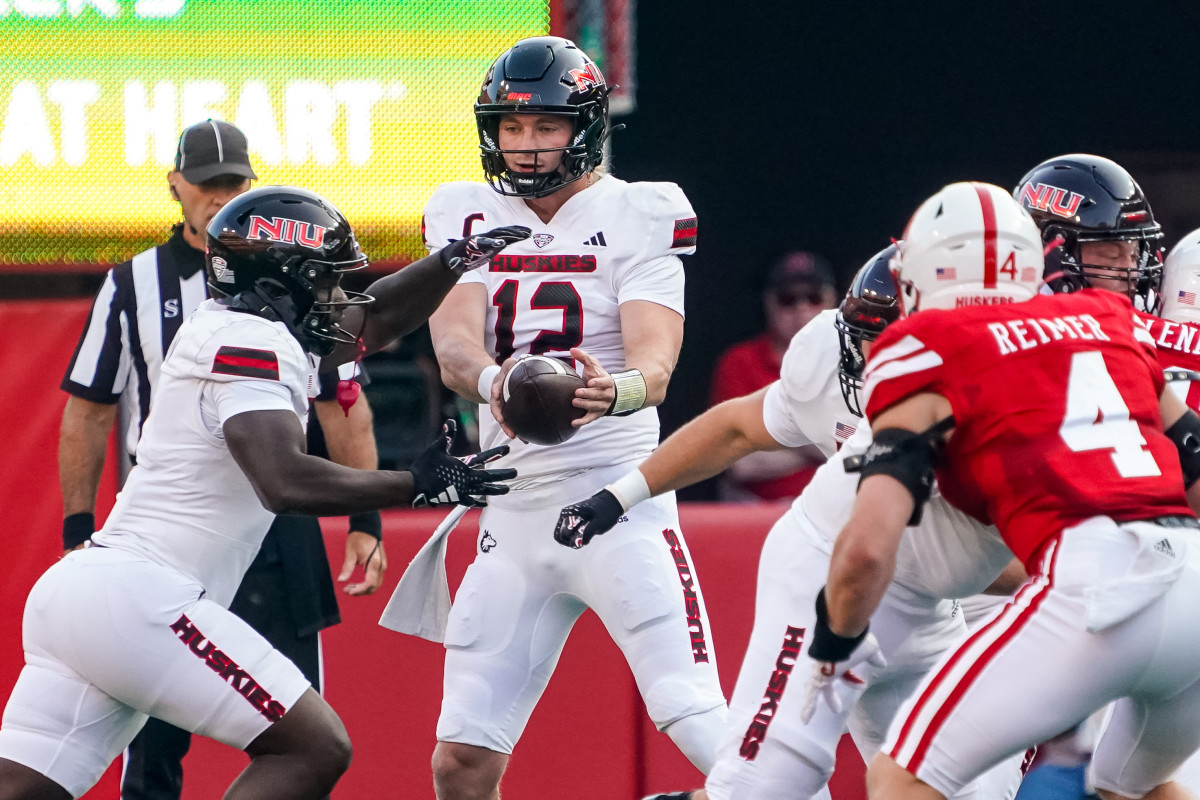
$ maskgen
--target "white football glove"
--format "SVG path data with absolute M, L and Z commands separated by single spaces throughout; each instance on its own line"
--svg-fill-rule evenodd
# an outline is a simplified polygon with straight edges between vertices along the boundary
M 865 672 L 864 665 L 878 669 L 884 667 L 887 663 L 881 652 L 876 638 L 869 632 L 846 660 L 837 662 L 812 660 L 812 670 L 806 686 L 804 698 L 800 713 L 802 722 L 807 724 L 814 715 L 818 703 L 822 698 L 835 715 L 843 711 L 843 703 L 838 691 L 839 685 L 847 685 L 859 694 L 866 689 L 866 680 L 854 671 Z

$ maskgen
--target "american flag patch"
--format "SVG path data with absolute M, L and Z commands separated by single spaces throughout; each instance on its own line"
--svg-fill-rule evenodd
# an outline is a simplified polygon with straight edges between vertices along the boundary
M 277 357 L 273 351 L 226 346 L 221 346 L 215 356 L 212 368 L 212 373 L 276 380 L 280 379 Z
M 674 248 L 695 246 L 697 242 L 697 233 L 698 229 L 696 216 L 691 218 L 679 219 L 674 221 L 673 237 L 671 247 Z
M 1194 292 L 1184 291 L 1180 290 L 1178 294 L 1178 301 L 1183 304 L 1191 305 L 1195 305 L 1196 301 L 1196 296 Z
M 955 280 L 957 277 L 955 267 L 942 267 L 940 268 L 936 268 L 936 280 Z
M 857 429 L 853 426 L 839 421 L 835 421 L 835 430 L 834 432 L 835 438 L 839 443 L 847 441 Z

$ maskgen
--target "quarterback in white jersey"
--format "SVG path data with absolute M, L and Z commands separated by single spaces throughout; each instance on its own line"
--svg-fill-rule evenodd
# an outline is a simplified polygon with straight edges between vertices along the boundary
M 214 299 L 203 302 L 180 328 L 164 361 L 154 403 L 139 444 L 137 464 L 106 522 L 86 549 L 72 551 L 43 575 L 29 594 L 22 627 L 26 663 L 6 705 L 0 732 L 0 798 L 69 798 L 84 794 L 151 716 L 245 750 L 252 759 L 225 798 L 316 798 L 327 794 L 350 763 L 350 742 L 338 718 L 295 665 L 226 608 L 277 513 L 344 514 L 415 502 L 483 504 L 485 496 L 505 491 L 489 481 L 512 477 L 512 471 L 478 469 L 505 448 L 462 461 L 448 455 L 441 441 L 422 454 L 408 472 L 356 470 L 305 454 L 304 427 L 320 361 L 377 348 L 419 324 L 454 283 L 462 269 L 480 265 L 505 246 L 509 238 L 473 237 L 371 285 L 372 296 L 347 297 L 339 286 L 343 272 L 367 266 L 348 223 L 330 203 L 312 193 L 289 187 L 262 187 L 234 198 L 209 224 L 206 270 Z
M 547 683 L 574 622 L 587 607 L 595 611 L 625 655 L 652 719 L 697 767 L 707 772 L 725 715 L 705 605 L 679 525 L 673 496 L 631 512 L 622 530 L 603 550 L 572 552 L 556 544 L 552 535 L 560 506 L 586 497 L 646 457 L 658 443 L 657 406 L 662 400 L 682 342 L 684 276 L 679 256 L 695 251 L 696 216 L 680 188 L 670 183 L 628 183 L 598 172 L 606 132 L 608 87 L 596 65 L 571 42 L 554 36 L 520 40 L 490 67 L 475 108 L 486 176 L 492 185 L 457 183 L 440 186 L 424 210 L 426 241 L 432 251 L 473 229 L 518 224 L 532 229 L 532 237 L 509 248 L 484 271 L 464 276 L 429 323 L 444 382 L 463 397 L 491 407 L 481 412 L 481 441 L 494 446 L 509 435 L 499 410 L 499 389 L 517 354 L 543 354 L 578 363 L 588 387 L 577 390 L 575 405 L 585 410 L 578 433 L 564 444 L 548 447 L 514 441 L 507 461 L 521 476 L 508 497 L 483 512 L 479 552 L 456 595 L 447 625 L 444 691 L 432 768 L 438 798 L 494 797 L 508 759 Z
M 839 310 L 821 313 L 793 338 L 782 364 L 780 379 L 757 393 L 719 405 L 669 437 L 649 460 L 588 501 L 563 510 L 559 537 L 583 542 L 609 529 L 616 518 L 638 508 L 638 500 L 712 476 L 748 452 L 813 444 L 831 457 L 769 533 L 760 558 L 754 627 L 731 702 L 729 720 L 705 788 L 691 794 L 693 798 L 729 799 L 826 796 L 839 739 L 847 727 L 865 760 L 877 752 L 898 706 L 942 653 L 965 639 L 965 628 L 953 599 L 985 590 L 1012 557 L 995 533 L 937 499 L 927 509 L 921 524 L 909 529 L 898 554 L 896 576 L 872 622 L 882 658 L 856 666 L 854 680 L 810 688 L 808 695 L 791 684 L 806 673 L 794 674 L 804 644 L 814 628 L 816 598 L 827 572 L 834 541 L 852 507 L 857 479 L 844 471 L 844 459 L 870 446 L 869 428 L 854 432 L 859 420 L 857 394 L 863 362 L 862 343 L 873 339 L 898 312 L 888 264 L 895 246 L 874 255 L 859 272 Z M 1020 777 L 1016 764 L 1009 764 L 981 784 L 975 797 L 1002 800 L 1011 796 Z

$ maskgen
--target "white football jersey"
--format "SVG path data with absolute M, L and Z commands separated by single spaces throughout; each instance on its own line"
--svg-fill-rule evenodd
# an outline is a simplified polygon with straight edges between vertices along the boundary
M 265 509 L 225 444 L 222 427 L 227 419 L 246 411 L 274 409 L 290 410 L 306 425 L 309 399 L 318 393 L 317 358 L 307 354 L 283 324 L 247 314 L 230 311 L 210 300 L 203 302 L 179 330 L 164 361 L 152 411 L 146 421 L 137 451 L 137 462 L 102 529 L 92 537 L 94 544 L 133 551 L 154 562 L 168 566 L 201 583 L 210 599 L 227 607 L 275 516 Z
M 936 491 L 924 508 L 920 524 L 905 529 L 898 551 L 893 581 L 919 594 L 940 598 L 960 598 L 977 594 L 987 588 L 1013 557 L 994 526 L 986 525 L 950 505 Z M 857 493 L 859 475 L 844 472 L 845 458 L 865 452 L 872 440 L 869 424 L 863 423 L 847 443 L 830 460 L 820 467 L 792 508 L 832 543 L 850 518 Z
M 549 223 L 543 223 L 521 198 L 502 196 L 483 183 L 458 182 L 443 184 L 432 195 L 424 211 L 426 244 L 432 253 L 454 240 L 500 226 L 521 225 L 531 228 L 532 238 L 509 246 L 485 268 L 464 274 L 459 283 L 483 283 L 488 299 L 484 347 L 499 360 L 532 352 L 569 359 L 569 349 L 581 346 L 612 373 L 626 368 L 619 313 L 620 304 L 633 300 L 651 301 L 683 315 L 684 271 L 678 256 L 695 252 L 696 217 L 680 187 L 670 183 L 626 182 L 606 175 L 569 199 Z M 659 420 L 656 408 L 646 408 L 626 417 L 605 417 L 583 427 L 569 442 L 548 447 L 514 441 L 502 466 L 518 469 L 519 477 L 510 484 L 517 492 L 539 489 L 549 503 L 567 474 L 644 458 L 659 444 Z M 505 440 L 487 407 L 480 407 L 481 445 L 488 448 Z M 528 493 L 523 500 L 496 498 L 497 506 L 529 502 Z
M 823 310 L 794 336 L 782 361 L 780 379 L 770 386 L 764 399 L 763 419 L 766 429 L 775 440 L 789 448 L 813 444 L 828 458 L 851 436 L 860 419 L 849 410 L 842 396 L 838 376 L 840 353 L 838 332 L 834 324 L 837 310 Z
M 870 428 L 846 408 L 838 380 L 839 342 L 834 309 L 820 313 L 794 337 L 783 360 L 780 380 L 771 385 L 764 400 L 763 419 L 767 430 L 779 443 L 793 447 L 813 443 L 829 457 L 793 504 L 793 510 L 831 543 L 849 519 L 857 492 L 858 475 L 844 472 L 845 457 L 864 452 L 871 442 Z M 949 505 L 937 493 L 925 507 L 921 524 L 906 529 L 897 558 L 894 582 L 920 594 L 937 598 L 955 598 L 973 595 L 987 587 L 1012 557 L 994 527 L 986 526 Z

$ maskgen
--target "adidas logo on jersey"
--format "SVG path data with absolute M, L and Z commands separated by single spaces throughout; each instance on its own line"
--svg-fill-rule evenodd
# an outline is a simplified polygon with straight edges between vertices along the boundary
M 588 245 L 606 247 L 607 245 L 603 232 L 601 231 L 595 234 L 588 240 L 582 244 Z
M 1154 546 L 1154 550 L 1167 556 L 1173 558 L 1175 557 L 1175 553 L 1168 539 L 1164 538 Z

